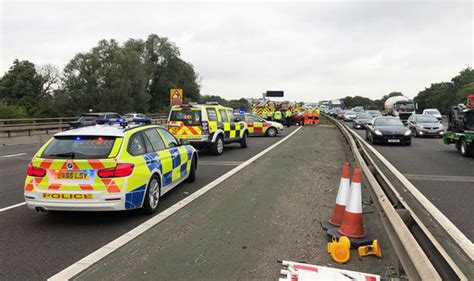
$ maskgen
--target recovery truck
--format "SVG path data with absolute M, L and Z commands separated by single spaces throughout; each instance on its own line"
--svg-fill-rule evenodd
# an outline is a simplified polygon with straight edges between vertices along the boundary
M 444 143 L 448 145 L 454 143 L 457 150 L 465 157 L 474 156 L 474 93 L 470 93 L 467 98 L 467 105 L 461 104 L 452 107 L 448 117 L 448 129 L 444 137 Z

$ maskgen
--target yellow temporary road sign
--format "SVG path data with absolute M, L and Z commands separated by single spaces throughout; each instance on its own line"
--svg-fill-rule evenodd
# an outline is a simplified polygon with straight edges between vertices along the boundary
M 175 105 L 179 105 L 182 104 L 183 100 L 183 90 L 181 89 L 170 89 L 170 102 L 171 106 Z

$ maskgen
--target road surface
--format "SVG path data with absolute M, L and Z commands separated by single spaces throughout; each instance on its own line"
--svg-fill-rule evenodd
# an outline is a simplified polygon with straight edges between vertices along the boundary
M 2 232 L 0 240 L 0 280 L 44 280 L 65 268 L 150 218 L 135 211 L 109 213 L 96 212 L 92 213 L 39 213 L 24 206 L 0 211 L 0 228 Z M 249 145 L 247 149 L 241 149 L 239 144 L 227 145 L 222 156 L 213 156 L 200 153 L 200 161 L 198 169 L 198 177 L 194 183 L 185 183 L 164 196 L 159 211 L 162 211 L 188 195 L 196 191 L 223 174 L 271 145 L 296 128 L 285 129 L 284 135 L 273 138 L 263 137 L 254 137 L 249 139 Z M 0 147 L 0 210 L 24 202 L 23 195 L 23 185 L 27 166 L 33 155 L 42 143 Z

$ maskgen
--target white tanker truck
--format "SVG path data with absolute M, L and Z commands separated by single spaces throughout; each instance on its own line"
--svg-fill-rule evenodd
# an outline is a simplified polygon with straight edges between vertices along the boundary
M 415 106 L 413 101 L 408 98 L 404 96 L 397 96 L 389 98 L 385 101 L 384 107 L 385 111 L 388 115 L 389 115 L 397 117 L 405 124 L 410 116 L 415 113 Z

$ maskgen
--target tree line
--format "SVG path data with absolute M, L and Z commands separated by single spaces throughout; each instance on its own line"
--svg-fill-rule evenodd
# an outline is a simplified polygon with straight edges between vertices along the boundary
M 448 114 L 452 106 L 458 105 L 460 103 L 466 103 L 467 95 L 474 92 L 474 71 L 470 66 L 462 71 L 449 82 L 434 83 L 420 92 L 414 97 L 414 101 L 417 105 L 417 112 L 421 113 L 425 108 L 437 108 L 443 114 Z M 351 108 L 357 106 L 364 106 L 368 109 L 372 109 L 383 110 L 385 101 L 390 97 L 402 95 L 402 92 L 391 92 L 380 99 L 372 100 L 372 99 L 360 96 L 348 96 L 342 99 L 346 108 Z
M 113 39 L 99 41 L 97 45 L 87 52 L 76 54 L 62 70 L 52 65 L 36 66 L 33 62 L 15 60 L 9 70 L 0 79 L 0 119 L 9 118 L 75 116 L 87 111 L 111 111 L 121 113 L 133 112 L 150 113 L 163 112 L 169 110 L 169 88 L 183 88 L 185 102 L 200 102 L 213 101 L 232 108 L 248 109 L 248 102 L 244 99 L 227 100 L 217 95 L 201 95 L 200 78 L 192 64 L 181 59 L 179 48 L 167 38 L 152 34 L 145 39 L 130 39 L 122 44 Z M 447 114 L 452 106 L 465 102 L 468 94 L 474 92 L 474 70 L 469 66 L 448 82 L 434 83 L 417 94 L 414 100 L 418 105 L 418 111 L 428 108 L 438 108 L 443 114 Z M 347 108 L 363 105 L 369 109 L 382 109 L 386 98 L 403 94 L 399 92 L 392 92 L 379 99 L 374 100 L 360 96 L 348 96 L 342 99 Z
M 179 48 L 167 38 L 152 34 L 146 40 L 138 39 L 130 39 L 120 45 L 115 39 L 99 41 L 97 45 L 87 52 L 79 53 L 72 58 L 62 70 L 52 65 L 37 66 L 31 62 L 15 60 L 9 70 L 0 79 L 0 119 L 5 118 L 76 116 L 84 112 L 93 111 L 111 111 L 121 113 L 133 112 L 152 113 L 167 111 L 169 107 L 169 88 L 183 88 L 185 102 L 194 101 L 198 102 L 212 100 L 216 97 L 224 104 L 240 107 L 244 106 L 242 99 L 228 101 L 217 96 L 202 96 L 200 92 L 200 78 L 193 65 L 181 59 Z

